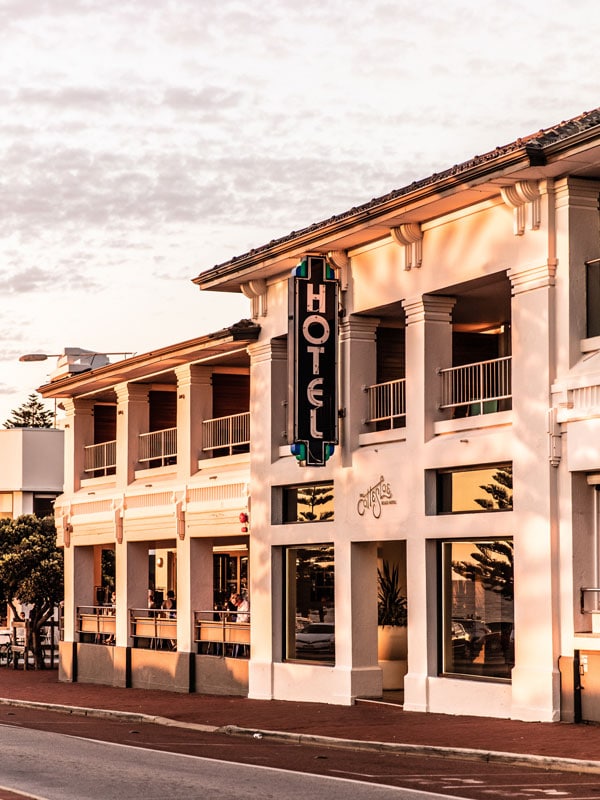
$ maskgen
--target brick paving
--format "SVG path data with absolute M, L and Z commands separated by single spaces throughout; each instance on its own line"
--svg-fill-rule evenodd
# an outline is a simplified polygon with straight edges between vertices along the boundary
M 16 700 L 83 708 L 101 709 L 145 714 L 214 727 L 235 726 L 254 729 L 325 736 L 351 740 L 436 746 L 600 761 L 600 726 L 563 723 L 531 723 L 480 717 L 406 712 L 397 704 L 359 702 L 350 707 L 325 704 L 256 700 L 244 698 L 119 688 L 109 686 L 58 682 L 57 670 L 28 671 L 0 668 L 0 701 L 5 702 Z

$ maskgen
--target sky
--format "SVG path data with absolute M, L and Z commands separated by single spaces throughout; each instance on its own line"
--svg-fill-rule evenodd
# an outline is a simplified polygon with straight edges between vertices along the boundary
M 597 72 L 598 0 L 420 0 L 244 0 L 0 0 L 0 426 L 50 374 L 57 362 L 19 363 L 19 355 L 34 352 L 57 354 L 70 346 L 101 352 L 140 353 L 215 331 L 250 315 L 249 302 L 240 295 L 201 292 L 190 281 L 201 272 L 256 247 L 539 130 L 600 106 Z

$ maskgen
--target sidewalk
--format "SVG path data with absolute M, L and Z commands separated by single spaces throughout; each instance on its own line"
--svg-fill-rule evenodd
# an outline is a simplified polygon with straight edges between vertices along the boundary
M 335 746 L 403 750 L 495 760 L 524 761 L 542 766 L 600 773 L 600 726 L 562 723 L 529 723 L 480 717 L 404 712 L 399 705 L 360 701 L 350 707 L 323 704 L 254 700 L 244 698 L 187 694 L 58 682 L 57 670 L 27 671 L 0 668 L 0 704 L 38 704 L 59 710 L 88 709 L 88 713 L 109 713 L 117 715 L 144 715 L 161 724 L 207 727 L 211 730 L 241 735 L 253 735 L 260 731 L 266 737 L 272 732 L 306 742 L 330 738 Z

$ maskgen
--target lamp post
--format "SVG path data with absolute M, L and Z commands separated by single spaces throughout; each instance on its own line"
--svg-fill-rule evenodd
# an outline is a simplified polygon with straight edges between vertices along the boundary
M 19 362 L 37 362 L 44 361 L 50 358 L 56 357 L 57 358 L 64 357 L 65 353 L 56 354 L 36 353 L 28 353 L 30 354 L 25 354 L 19 357 Z M 118 355 L 126 357 L 134 354 L 131 352 L 97 352 L 83 351 L 79 354 L 87 356 L 105 356 Z
M 93 365 L 95 357 L 100 357 L 103 359 L 98 366 L 105 366 L 109 364 L 108 356 L 121 356 L 125 358 L 134 354 L 133 353 L 120 351 L 116 352 L 97 352 L 85 350 L 78 348 L 65 348 L 64 352 L 59 354 L 37 353 L 31 353 L 25 354 L 19 357 L 19 361 L 28 363 L 45 361 L 51 358 L 64 359 L 63 365 L 59 360 L 59 370 L 62 366 L 66 366 L 67 374 L 87 371 L 93 369 Z M 54 427 L 56 427 L 57 411 L 57 403 L 55 397 L 54 402 Z

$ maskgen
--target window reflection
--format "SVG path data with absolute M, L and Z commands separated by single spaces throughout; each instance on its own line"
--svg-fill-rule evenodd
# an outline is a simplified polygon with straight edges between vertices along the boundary
M 509 679 L 514 662 L 513 567 L 513 539 L 446 542 L 442 544 L 443 592 L 443 672 L 450 673 L 504 679 Z
M 283 491 L 283 521 L 287 523 L 306 522 L 319 522 L 330 521 L 334 519 L 334 495 L 332 482 L 313 484 L 307 484 L 285 487 Z
M 285 657 L 290 660 L 298 660 L 329 664 L 335 662 L 335 617 L 334 594 L 334 545 L 324 545 L 301 547 L 291 547 L 286 549 L 286 629 Z
M 457 513 L 491 511 L 504 511 L 513 509 L 513 494 L 512 463 L 504 463 L 481 468 L 458 469 L 437 471 L 437 513 Z

